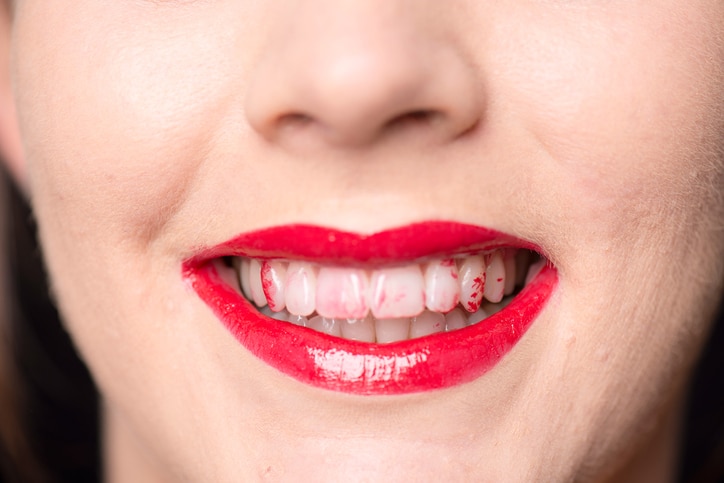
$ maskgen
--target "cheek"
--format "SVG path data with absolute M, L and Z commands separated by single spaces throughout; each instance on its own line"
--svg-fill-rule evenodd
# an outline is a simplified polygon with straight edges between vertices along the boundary
M 192 189 L 222 123 L 243 113 L 236 93 L 242 90 L 237 86 L 231 87 L 242 65 L 229 65 L 228 54 L 235 40 L 222 31 L 208 32 L 208 25 L 213 19 L 176 19 L 171 11 L 165 22 L 157 22 L 155 16 L 145 15 L 129 27 L 122 12 L 86 1 L 76 12 L 61 7 L 41 13 L 35 12 L 31 1 L 18 15 L 16 42 L 17 48 L 15 75 L 22 88 L 18 93 L 23 115 L 22 121 L 29 163 L 32 195 L 40 217 L 63 220 L 58 226 L 82 227 L 91 221 L 98 236 L 114 235 L 141 244 L 149 242 L 164 225 L 170 221 Z M 61 32 L 51 39 L 45 32 Z
M 721 186 L 724 179 L 724 110 L 724 48 L 721 25 L 704 16 L 708 9 L 683 8 L 675 15 L 671 6 L 646 7 L 648 21 L 635 20 L 643 14 L 618 5 L 593 9 L 585 18 L 566 19 L 566 12 L 553 16 L 544 14 L 516 41 L 501 42 L 490 61 L 500 74 L 499 81 L 493 81 L 493 95 L 503 99 L 503 108 L 514 114 L 532 137 L 547 163 L 543 171 L 559 197 L 556 202 L 567 217 L 586 229 L 586 238 L 632 243 L 632 231 L 650 237 L 667 227 L 692 229 L 701 224 L 710 229 L 722 215 Z

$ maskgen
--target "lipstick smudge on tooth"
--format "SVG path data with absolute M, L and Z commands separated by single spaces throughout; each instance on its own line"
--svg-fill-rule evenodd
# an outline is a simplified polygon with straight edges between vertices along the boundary
M 317 279 L 316 302 L 316 309 L 319 314 L 325 317 L 332 317 L 356 319 L 364 319 L 368 313 L 367 294 L 369 290 L 369 280 L 365 271 L 360 269 L 350 269 L 339 267 L 321 267 Z
M 448 259 L 444 260 L 439 260 L 428 263 L 424 273 L 425 283 L 425 300 L 426 306 L 430 311 L 446 313 L 450 311 L 456 307 L 460 300 L 460 291 L 459 274 L 457 266 L 453 259 Z
M 504 296 L 505 280 L 506 273 L 504 259 L 500 250 L 495 250 L 488 258 L 485 278 L 484 297 L 491 302 L 496 303 L 500 302 Z
M 487 253 L 454 258 L 441 258 L 402 266 L 371 269 L 336 266 L 325 266 L 303 261 L 269 260 L 262 261 L 239 257 L 229 263 L 237 273 L 241 293 L 248 300 L 254 303 L 261 313 L 271 318 L 350 340 L 372 343 L 389 343 L 457 330 L 476 324 L 502 310 L 514 297 L 516 292 L 533 279 L 547 262 L 528 250 L 498 249 Z
M 422 312 L 425 306 L 425 297 L 423 276 L 419 264 L 408 266 L 375 270 L 371 280 L 371 293 L 370 308 L 375 318 L 398 318 L 415 316 Z
M 475 312 L 479 307 L 481 303 L 485 288 L 486 278 L 485 264 L 483 256 L 478 255 L 465 258 L 460 268 L 461 290 L 460 298 L 463 306 L 468 312 Z

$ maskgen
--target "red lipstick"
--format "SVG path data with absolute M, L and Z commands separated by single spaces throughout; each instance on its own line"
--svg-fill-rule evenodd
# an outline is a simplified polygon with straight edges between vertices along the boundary
M 332 263 L 339 265 L 379 266 L 399 264 L 430 257 L 472 253 L 504 247 L 532 249 L 541 253 L 535 245 L 487 228 L 451 222 L 435 221 L 415 224 L 366 235 L 307 225 L 281 226 L 244 234 L 218 246 L 203 250 L 183 264 L 182 275 L 243 347 L 276 369 L 304 383 L 325 389 L 364 395 L 392 395 L 425 391 L 454 386 L 474 380 L 489 371 L 521 338 L 540 312 L 553 292 L 558 279 L 556 270 L 548 265 L 501 311 L 477 324 L 458 330 L 387 344 L 364 343 L 331 336 L 303 327 L 272 319 L 261 314 L 243 296 L 221 279 L 213 261 L 224 256 L 244 256 L 262 259 L 280 258 Z

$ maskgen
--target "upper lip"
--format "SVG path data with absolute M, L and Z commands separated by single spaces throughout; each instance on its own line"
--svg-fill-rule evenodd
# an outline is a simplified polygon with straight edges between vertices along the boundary
M 522 248 L 542 253 L 541 248 L 532 243 L 498 231 L 474 225 L 443 221 L 431 221 L 402 226 L 371 234 L 361 234 L 312 225 L 289 225 L 267 228 L 239 235 L 216 246 L 202 249 L 187 261 L 186 265 L 195 265 L 210 259 L 228 256 L 241 256 L 266 259 L 295 259 L 342 265 L 354 265 L 377 266 L 436 257 L 468 254 L 502 248 Z

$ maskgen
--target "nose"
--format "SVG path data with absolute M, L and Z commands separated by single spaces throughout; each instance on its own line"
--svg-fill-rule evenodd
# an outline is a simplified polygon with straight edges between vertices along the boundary
M 339 147 L 358 147 L 376 143 L 391 137 L 417 140 L 425 144 L 444 143 L 456 139 L 477 125 L 482 116 L 484 101 L 479 80 L 463 52 L 424 10 L 422 2 L 402 10 L 396 1 L 330 0 L 313 3 L 315 7 L 290 10 L 278 24 L 254 69 L 246 103 L 246 115 L 253 128 L 269 141 L 289 146 L 298 141 L 322 143 Z

